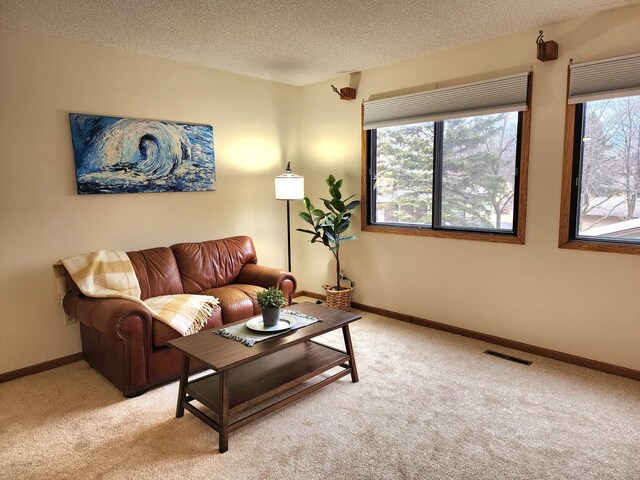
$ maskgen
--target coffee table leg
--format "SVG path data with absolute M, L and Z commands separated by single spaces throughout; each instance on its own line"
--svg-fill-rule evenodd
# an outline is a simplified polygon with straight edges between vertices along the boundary
M 220 386 L 220 396 L 219 403 L 220 407 L 219 416 L 219 450 L 221 454 L 228 450 L 228 426 L 229 420 L 228 416 L 229 414 L 228 410 L 229 406 L 228 383 L 228 371 L 224 370 L 224 371 L 219 372 Z
M 358 376 L 354 353 L 352 345 L 350 333 L 348 324 L 342 327 L 346 351 L 350 358 L 349 363 L 351 370 L 351 374 L 352 382 L 355 383 L 359 382 Z
M 187 385 L 189 372 L 190 361 L 190 357 L 183 354 L 182 369 L 179 386 L 178 398 L 176 412 L 176 418 L 181 418 L 184 414 L 184 409 L 183 402 L 186 398 L 185 387 Z

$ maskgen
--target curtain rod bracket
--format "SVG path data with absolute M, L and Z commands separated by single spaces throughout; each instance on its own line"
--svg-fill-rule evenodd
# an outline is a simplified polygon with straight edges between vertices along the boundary
M 356 89 L 354 88 L 348 87 L 344 87 L 339 89 L 333 85 L 331 85 L 333 91 L 338 94 L 341 100 L 354 100 L 356 97 Z
M 536 40 L 537 48 L 537 59 L 544 62 L 552 60 L 556 60 L 558 57 L 558 44 L 554 41 L 543 41 L 543 30 L 540 30 L 538 36 Z

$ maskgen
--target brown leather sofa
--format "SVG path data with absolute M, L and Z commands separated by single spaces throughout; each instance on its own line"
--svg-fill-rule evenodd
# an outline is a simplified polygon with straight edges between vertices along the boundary
M 141 299 L 163 295 L 183 293 L 213 295 L 221 301 L 204 328 L 209 329 L 250 317 L 262 312 L 256 301 L 256 293 L 267 287 L 276 286 L 281 289 L 289 303 L 296 288 L 295 278 L 287 271 L 258 265 L 255 249 L 251 237 L 238 236 L 198 243 L 184 243 L 127 253 L 132 263 L 141 288 Z M 122 391 L 125 396 L 135 396 L 156 385 L 178 378 L 181 365 L 181 355 L 166 344 L 169 340 L 179 337 L 179 333 L 164 323 L 153 319 L 147 311 L 135 302 L 116 298 L 90 298 L 83 295 L 67 274 L 71 291 L 65 296 L 63 304 L 66 314 L 79 320 L 84 359 Z M 195 364 L 193 370 L 203 367 Z

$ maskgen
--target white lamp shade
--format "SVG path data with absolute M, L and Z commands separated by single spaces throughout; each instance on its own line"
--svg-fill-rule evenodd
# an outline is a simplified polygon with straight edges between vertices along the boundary
M 275 198 L 278 200 L 299 200 L 304 198 L 304 177 L 290 173 L 286 173 L 275 177 Z

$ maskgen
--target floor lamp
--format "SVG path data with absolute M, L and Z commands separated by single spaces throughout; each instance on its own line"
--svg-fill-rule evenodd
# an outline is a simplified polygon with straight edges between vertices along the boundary
M 285 173 L 275 177 L 275 198 L 278 200 L 285 200 L 287 203 L 287 235 L 288 257 L 288 270 L 291 271 L 291 251 L 290 228 L 290 200 L 300 200 L 304 198 L 304 177 L 292 173 L 290 163 L 288 162 Z

